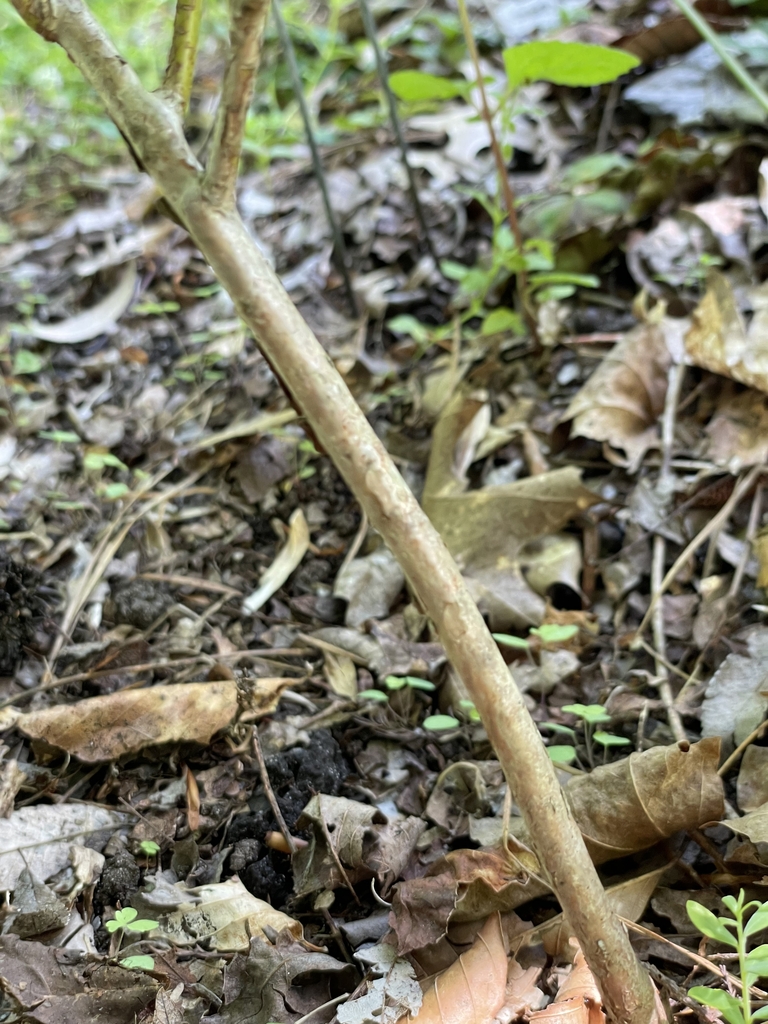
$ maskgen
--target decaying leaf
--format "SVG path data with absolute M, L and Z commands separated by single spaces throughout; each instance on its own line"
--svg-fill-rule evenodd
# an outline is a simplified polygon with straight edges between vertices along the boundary
M 298 828 L 310 828 L 310 842 L 294 856 L 294 890 L 300 894 L 352 884 L 375 875 L 386 889 L 396 879 L 407 862 L 420 836 L 427 826 L 420 818 L 410 817 L 391 823 L 377 808 L 344 798 L 317 793 L 308 803 L 298 821 Z
M 153 745 L 180 742 L 207 744 L 212 736 L 229 725 L 244 706 L 254 715 L 267 714 L 276 707 L 281 691 L 296 680 L 279 678 L 253 679 L 250 694 L 240 695 L 234 680 L 149 687 L 142 690 L 126 690 L 69 704 L 60 705 L 27 714 L 19 719 L 18 728 L 31 738 L 67 752 L 88 763 L 110 761 Z
M 563 420 L 573 420 L 571 434 L 606 442 L 613 447 L 625 451 L 630 472 L 636 470 L 645 452 L 659 442 L 657 421 L 663 409 L 667 388 L 667 379 L 671 358 L 662 326 L 648 323 L 631 330 L 610 352 L 571 402 Z
M 484 1024 L 494 1018 L 504 1003 L 507 977 L 507 951 L 499 913 L 494 913 L 489 917 L 472 946 L 450 967 L 437 977 L 433 985 L 425 992 L 421 1008 L 412 1020 L 413 1024 Z
M 152 933 L 153 937 L 162 937 L 180 947 L 202 943 L 221 952 L 247 952 L 252 938 L 265 936 L 265 927 L 280 933 L 285 928 L 297 941 L 303 937 L 301 923 L 274 908 L 268 903 L 253 896 L 236 876 L 224 882 L 200 886 L 188 891 L 196 901 L 196 905 L 183 907 L 163 921 L 160 928 Z
M 137 264 L 131 260 L 126 266 L 120 279 L 114 289 L 100 302 L 81 313 L 57 323 L 48 324 L 33 320 L 28 321 L 24 328 L 37 339 L 60 344 L 74 344 L 94 339 L 115 325 L 132 301 L 137 279 Z
M 260 609 L 264 604 L 284 583 L 301 562 L 309 546 L 309 528 L 302 510 L 298 507 L 290 517 L 288 539 L 273 562 L 263 574 L 258 588 L 243 600 L 243 614 L 252 614 Z
M 718 775 L 720 740 L 711 737 L 691 745 L 687 751 L 675 746 L 655 747 L 608 765 L 598 767 L 591 774 L 573 778 L 565 788 L 565 794 L 594 861 L 600 863 L 644 849 L 680 830 L 696 828 L 707 822 L 720 819 L 723 812 L 723 787 Z
M 404 958 L 398 957 L 394 947 L 383 941 L 372 946 L 367 946 L 354 955 L 376 976 L 368 983 L 368 989 L 355 999 L 346 1001 L 338 1008 L 336 1016 L 338 1024 L 369 1024 L 374 1021 L 384 1024 L 395 1024 L 405 1013 L 412 1017 L 416 1015 L 423 1002 L 422 989 L 416 980 L 413 965 Z
M 530 1020 L 537 1022 L 544 1021 L 548 1024 L 603 1024 L 605 1017 L 602 1007 L 602 999 L 594 977 L 586 962 L 582 952 L 579 948 L 574 959 L 573 966 L 558 990 L 556 998 L 548 1007 L 530 1014 Z
M 708 278 L 708 287 L 704 297 L 691 315 L 692 325 L 685 338 L 686 351 L 689 357 L 696 365 L 768 393 L 768 288 L 763 284 L 750 293 L 753 315 L 748 327 L 739 309 L 730 283 L 723 274 L 713 271 Z
M 34 878 L 44 881 L 67 867 L 72 857 L 72 850 L 85 844 L 101 850 L 115 830 L 131 820 L 128 815 L 87 804 L 68 803 L 51 805 L 41 804 L 16 809 L 8 818 L 0 819 L 0 888 L 4 891 L 14 890 L 22 871 L 27 867 Z
M 768 459 L 768 398 L 763 392 L 752 390 L 735 394 L 729 387 L 720 395 L 715 412 L 705 430 L 710 438 L 706 456 L 719 466 L 735 474 L 745 467 L 763 463 Z
M 326 651 L 324 657 L 324 673 L 334 693 L 349 699 L 354 699 L 358 693 L 357 680 L 357 674 L 354 662 L 350 657 L 342 654 L 336 654 Z
M 354 968 L 326 954 L 309 951 L 282 931 L 273 945 L 258 938 L 252 939 L 248 955 L 237 955 L 225 970 L 224 983 L 224 1004 L 217 1014 L 203 1018 L 202 1024 L 268 1024 L 274 1020 L 290 1024 L 324 1004 L 333 996 L 352 991 L 356 983 Z
M 70 909 L 47 885 L 34 879 L 26 868 L 20 875 L 13 894 L 13 906 L 16 911 L 9 930 L 22 938 L 31 938 L 66 926 L 70 916 Z
M 733 737 L 738 744 L 760 724 L 768 707 L 768 627 L 757 627 L 751 631 L 747 639 L 748 657 L 733 653 L 729 654 L 709 681 L 702 707 L 702 734 L 706 737 L 720 737 L 727 740 Z
M 737 800 L 739 809 L 745 813 L 753 812 L 768 802 L 768 747 L 752 744 L 745 750 L 740 764 L 737 782 Z
M 384 619 L 399 596 L 405 583 L 405 578 L 398 562 L 386 546 L 381 547 L 365 557 L 353 559 L 337 576 L 333 590 L 334 595 L 348 602 L 345 617 L 345 624 L 350 627 L 359 627 L 368 619 Z
M 71 950 L 50 947 L 8 935 L 0 938 L 0 982 L 5 997 L 15 1009 L 16 1018 L 32 1024 L 102 1024 L 107 1020 L 112 1024 L 133 1024 L 154 997 L 159 984 L 144 972 L 129 970 L 117 965 L 92 963 L 90 958 Z
M 741 817 L 722 821 L 723 824 L 737 834 L 745 837 L 755 845 L 768 843 L 768 802 L 752 812 Z

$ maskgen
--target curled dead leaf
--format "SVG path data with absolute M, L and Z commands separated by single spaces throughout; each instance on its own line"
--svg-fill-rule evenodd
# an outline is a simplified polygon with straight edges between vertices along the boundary
M 74 344 L 94 339 L 114 325 L 132 302 L 137 278 L 136 262 L 131 261 L 126 266 L 115 288 L 100 302 L 81 313 L 57 323 L 49 324 L 31 320 L 26 325 L 26 329 L 34 338 L 59 344 Z
M 244 599 L 243 606 L 243 614 L 252 614 L 260 609 L 264 604 L 283 584 L 300 563 L 309 547 L 309 529 L 303 511 L 299 508 L 292 513 L 289 522 L 289 532 L 287 541 L 273 562 L 263 574 L 258 588 Z
M 18 720 L 18 728 L 30 738 L 67 752 L 88 763 L 111 761 L 153 745 L 178 742 L 208 743 L 214 734 L 226 728 L 236 717 L 240 708 L 238 685 L 232 680 L 151 687 L 143 690 L 127 690 L 29 713 Z M 255 679 L 248 700 L 251 716 L 268 713 L 276 707 L 281 691 L 295 681 L 290 678 Z

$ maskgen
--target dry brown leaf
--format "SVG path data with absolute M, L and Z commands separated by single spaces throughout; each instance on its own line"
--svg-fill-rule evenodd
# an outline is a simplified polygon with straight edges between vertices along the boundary
M 573 966 L 560 987 L 554 1002 L 542 1010 L 533 1012 L 529 1019 L 536 1022 L 545 1021 L 549 1024 L 604 1024 L 605 1015 L 602 1009 L 602 999 L 593 975 L 580 948 L 575 955 Z
M 415 1017 L 407 1018 L 411 1024 L 486 1024 L 495 1017 L 505 1002 L 507 973 L 507 952 L 499 913 L 494 913 L 486 922 L 473 945 L 450 967 L 437 978 L 432 986 L 425 992 L 421 1008 Z
M 242 608 L 244 614 L 252 614 L 261 608 L 266 601 L 283 585 L 290 575 L 299 565 L 309 547 L 309 529 L 303 511 L 299 508 L 292 513 L 289 522 L 289 532 L 287 541 L 273 562 L 263 574 L 258 588 L 244 599 Z
M 765 462 L 768 457 L 768 397 L 760 391 L 752 390 L 735 394 L 728 388 L 719 397 L 716 411 L 705 429 L 710 439 L 706 454 L 710 460 L 736 474 L 743 468 Z
M 686 352 L 696 365 L 768 393 L 768 288 L 763 284 L 750 294 L 754 314 L 748 328 L 738 307 L 732 288 L 726 277 L 720 273 L 711 272 L 705 296 L 691 315 L 692 325 L 685 338 Z
M 721 739 L 712 737 L 691 745 L 687 751 L 675 746 L 658 746 L 608 765 L 598 767 L 591 774 L 574 778 L 565 788 L 565 794 L 595 863 L 599 863 L 644 849 L 680 830 L 696 828 L 709 821 L 719 820 L 723 813 L 723 787 L 718 772 Z
M 149 687 L 143 690 L 127 690 L 32 712 L 19 718 L 18 727 L 26 736 L 67 752 L 88 763 L 111 761 L 153 745 L 178 742 L 192 742 L 206 745 L 214 734 L 225 728 L 235 719 L 241 707 L 236 681 L 227 680 L 212 682 Z M 276 707 L 281 691 L 296 680 L 279 678 L 265 678 L 253 680 L 251 693 L 244 699 L 254 715 L 268 714 Z
M 657 445 L 659 440 L 657 421 L 664 407 L 671 358 L 662 325 L 644 324 L 629 332 L 611 351 L 572 400 L 563 420 L 573 420 L 571 434 L 606 442 L 615 448 L 625 450 L 631 472 L 638 467 L 647 449 Z

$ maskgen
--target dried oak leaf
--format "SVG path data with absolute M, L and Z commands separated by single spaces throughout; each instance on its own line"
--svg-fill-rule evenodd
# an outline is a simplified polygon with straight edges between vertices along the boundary
M 281 691 L 295 680 L 279 678 L 253 680 L 253 689 L 244 697 L 239 693 L 237 683 L 231 680 L 152 687 L 142 690 L 127 690 L 32 712 L 19 718 L 17 727 L 28 737 L 65 751 L 88 764 L 110 761 L 153 745 L 178 742 L 192 742 L 206 745 L 214 734 L 228 726 L 236 717 L 243 704 L 256 716 L 270 713 L 277 705 Z
M 274 946 L 258 938 L 252 939 L 248 956 L 236 955 L 224 972 L 224 1004 L 217 1014 L 203 1018 L 201 1024 L 267 1024 L 275 1020 L 290 1024 L 342 992 L 351 990 L 355 984 L 355 970 L 351 965 L 339 962 L 329 955 L 309 951 L 284 932 L 280 932 Z
M 625 451 L 630 472 L 636 470 L 649 447 L 657 446 L 659 439 L 657 421 L 663 409 L 667 390 L 667 380 L 671 359 L 663 328 L 654 324 L 644 324 L 632 330 L 615 346 L 572 400 L 562 421 L 572 420 L 571 434 L 609 443 L 611 446 Z
M 15 1006 L 17 1015 L 30 1024 L 101 1024 L 105 1021 L 115 1024 L 132 1024 L 154 997 L 158 987 L 157 982 L 145 973 L 107 964 L 95 964 L 80 953 L 27 941 L 9 935 L 0 937 L 0 986 L 7 1000 Z

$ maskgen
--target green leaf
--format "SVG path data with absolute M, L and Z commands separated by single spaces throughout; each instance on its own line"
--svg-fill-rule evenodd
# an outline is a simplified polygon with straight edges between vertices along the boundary
M 408 102 L 445 100 L 459 96 L 465 95 L 471 90 L 471 84 L 463 80 L 450 79 L 414 70 L 405 70 L 392 73 L 388 79 L 391 90 L 401 101 Z
M 639 59 L 626 51 L 590 44 L 554 41 L 536 41 L 508 48 L 503 51 L 504 62 L 510 87 L 514 89 L 526 82 L 543 80 L 560 85 L 578 87 L 588 87 L 613 81 L 641 63 Z
M 686 904 L 688 915 L 695 927 L 704 935 L 714 940 L 730 946 L 737 949 L 737 943 L 723 921 L 715 916 L 710 910 L 695 901 L 689 900 Z
M 38 433 L 38 437 L 54 441 L 57 443 L 80 443 L 80 436 L 73 432 L 61 430 L 47 431 L 43 430 Z
M 440 263 L 440 269 L 444 276 L 452 280 L 463 281 L 471 272 L 472 268 L 452 260 L 442 260 Z
M 127 930 L 135 932 L 140 932 L 151 931 L 159 927 L 159 922 L 147 919 L 140 919 L 132 921 L 126 925 Z
M 625 746 L 632 743 L 628 738 L 614 735 L 603 731 L 595 731 L 592 738 L 605 747 L 610 747 Z
M 460 721 L 451 715 L 441 714 L 428 716 L 423 723 L 423 727 L 429 731 L 440 731 L 454 728 L 460 725 Z
M 704 986 L 694 986 L 689 991 L 688 995 L 705 1005 L 718 1010 L 730 1024 L 745 1024 L 740 1002 L 733 996 L 722 990 L 708 988 Z
M 406 678 L 393 675 L 390 675 L 385 678 L 384 682 L 388 689 L 394 691 L 402 689 L 406 686 Z
M 514 311 L 506 307 L 500 307 L 487 314 L 483 321 L 481 328 L 481 335 L 486 336 L 504 332 L 508 332 L 515 335 L 522 335 L 524 331 L 521 317 Z
M 768 1019 L 768 1006 L 765 1006 L 752 1013 L 752 1021 L 763 1021 Z
M 596 724 L 600 722 L 608 722 L 612 719 L 601 705 L 585 705 L 578 703 L 564 706 L 560 710 L 576 715 L 586 722 L 592 724 Z
M 546 727 L 556 733 L 565 734 L 574 737 L 576 735 L 574 730 L 562 724 L 553 722 L 546 721 L 538 724 L 540 728 Z
M 387 694 L 377 689 L 368 689 L 359 692 L 357 695 L 358 699 L 365 700 L 372 700 L 380 702 L 387 702 L 389 698 Z
M 153 957 L 148 955 L 133 955 L 120 960 L 120 966 L 130 969 L 152 971 L 155 965 Z
M 405 681 L 410 688 L 418 690 L 430 692 L 436 689 L 435 684 L 420 677 L 410 676 L 406 676 Z
M 429 343 L 430 337 L 430 333 L 426 327 L 414 317 L 409 315 L 404 314 L 393 318 L 386 323 L 389 330 L 395 333 L 409 336 L 415 341 L 421 344 Z
M 745 938 L 768 927 L 768 905 L 762 904 L 759 908 L 750 918 L 746 924 L 744 930 Z M 766 949 L 768 952 L 768 945 Z
M 535 627 L 530 630 L 530 634 L 537 637 L 544 643 L 560 643 L 568 641 L 577 635 L 579 631 L 579 627 L 574 624 L 565 625 L 555 624 L 545 624 L 540 627 Z
M 512 635 L 500 633 L 493 633 L 492 636 L 497 642 L 503 645 L 518 649 L 528 650 L 530 646 L 529 640 Z
M 547 747 L 546 750 L 550 760 L 557 764 L 571 764 L 576 758 L 576 749 L 571 745 L 553 745 Z
M 37 354 L 27 349 L 20 349 L 15 353 L 12 366 L 12 371 L 14 375 L 19 375 L 34 374 L 40 371 L 45 365 L 45 360 Z
M 143 840 L 140 844 L 140 850 L 144 853 L 150 856 L 156 856 L 160 851 L 160 847 L 155 841 L 149 840 Z

